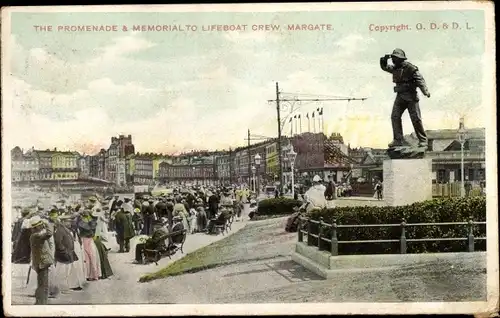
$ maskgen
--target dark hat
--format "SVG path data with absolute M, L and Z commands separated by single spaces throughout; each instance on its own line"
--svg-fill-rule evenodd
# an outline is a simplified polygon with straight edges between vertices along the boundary
M 391 57 L 395 57 L 405 60 L 407 59 L 405 53 L 402 49 L 397 48 L 392 52 Z
M 26 216 L 30 214 L 31 212 L 29 208 L 23 208 L 21 212 L 22 217 L 23 216 Z
M 127 202 L 131 200 L 131 199 L 127 197 L 123 199 L 125 200 L 123 201 Z
M 119 206 L 121 206 L 123 203 L 123 201 L 121 200 L 119 200 L 115 203 Z
M 154 220 L 152 223 L 153 226 L 163 226 L 163 223 L 159 220 Z

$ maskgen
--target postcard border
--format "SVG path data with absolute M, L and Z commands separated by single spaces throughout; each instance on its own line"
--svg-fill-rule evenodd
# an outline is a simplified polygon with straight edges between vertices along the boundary
M 101 316 L 106 314 L 130 316 L 147 314 L 152 316 L 175 315 L 199 315 L 312 314 L 380 314 L 403 313 L 407 314 L 430 313 L 470 313 L 474 314 L 497 311 L 499 302 L 498 239 L 498 216 L 496 142 L 496 116 L 489 116 L 490 120 L 486 129 L 486 180 L 488 185 L 487 204 L 487 302 L 473 302 L 447 303 L 443 302 L 387 303 L 330 303 L 274 304 L 186 305 L 73 305 L 29 306 L 11 305 L 11 278 L 9 274 L 11 269 L 10 259 L 11 245 L 7 239 L 9 231 L 2 231 L 3 239 L 3 270 L 2 275 L 4 311 L 9 315 L 24 316 L 58 316 L 77 315 Z M 12 7 L 2 8 L 2 123 L 2 163 L 10 162 L 10 151 L 5 140 L 9 134 L 4 126 L 9 125 L 9 111 L 3 106 L 12 104 L 8 76 L 10 67 L 9 60 L 8 43 L 11 39 L 10 32 L 11 13 L 20 12 L 108 12 L 112 11 L 135 12 L 167 11 L 172 12 L 229 12 L 233 11 L 248 12 L 300 11 L 304 9 L 310 11 L 348 11 L 373 10 L 377 11 L 396 10 L 421 10 L 425 11 L 442 10 L 483 10 L 485 14 L 485 70 L 491 69 L 491 73 L 485 72 L 483 81 L 488 88 L 483 90 L 483 100 L 486 105 L 490 105 L 492 113 L 496 111 L 496 69 L 489 67 L 495 65 L 495 40 L 494 3 L 478 1 L 450 2 L 394 2 L 329 4 L 325 3 L 269 4 L 194 5 L 156 6 L 75 6 L 34 8 L 30 7 Z M 2 170 L 2 211 L 11 211 L 11 201 L 10 170 L 4 163 Z M 2 224 L 3 228 L 10 228 L 12 213 L 5 213 Z

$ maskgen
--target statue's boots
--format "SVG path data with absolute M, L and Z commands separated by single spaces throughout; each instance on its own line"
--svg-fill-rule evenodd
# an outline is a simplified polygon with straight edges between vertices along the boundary
M 418 147 L 423 147 L 427 148 L 428 147 L 428 143 L 426 142 L 419 142 L 418 145 Z
M 388 147 L 390 148 L 403 146 L 403 142 L 398 140 L 394 140 L 390 143 L 389 143 Z

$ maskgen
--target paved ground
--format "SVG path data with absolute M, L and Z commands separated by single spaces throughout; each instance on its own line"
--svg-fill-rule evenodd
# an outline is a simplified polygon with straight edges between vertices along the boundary
M 156 271 L 164 267 L 170 263 L 193 251 L 217 241 L 227 236 L 217 235 L 209 235 L 201 234 L 188 235 L 184 248 L 184 255 L 179 252 L 172 256 L 172 259 L 165 258 L 160 261 L 158 267 L 154 264 L 144 265 L 133 264 L 136 240 L 131 240 L 131 252 L 120 254 L 116 252 L 118 248 L 117 244 L 112 239 L 107 246 L 113 249 L 109 253 L 109 258 L 114 274 L 111 278 L 89 283 L 83 291 L 74 291 L 67 294 L 63 294 L 54 299 L 49 299 L 49 304 L 116 304 L 147 303 L 153 298 L 155 302 L 163 303 L 163 300 L 154 296 L 155 291 L 151 287 L 146 284 L 138 283 L 139 278 L 144 274 Z M 26 281 L 28 265 L 22 265 L 12 264 L 12 304 L 33 304 L 35 299 L 31 296 L 34 292 L 35 282 L 30 283 L 30 287 L 26 288 Z M 233 222 L 232 229 L 229 234 L 235 233 L 243 228 L 248 222 Z
M 296 233 L 286 233 L 284 229 L 286 217 L 252 222 L 242 229 L 244 223 L 233 223 L 233 232 L 239 231 L 213 245 L 216 264 L 231 263 L 204 271 L 161 279 L 146 283 L 137 283 L 138 279 L 142 274 L 158 270 L 168 264 L 168 258 L 158 265 L 132 265 L 133 254 L 109 254 L 116 275 L 110 279 L 92 283 L 83 292 L 74 292 L 49 301 L 53 304 L 102 304 L 233 303 L 296 302 L 390 302 L 413 301 L 466 301 L 485 300 L 486 290 L 485 253 L 465 253 L 441 262 L 430 261 L 389 270 L 339 271 L 333 279 L 325 280 L 290 260 L 296 240 Z M 13 274 L 14 286 L 13 298 L 17 304 L 31 304 L 35 299 L 27 297 L 27 291 L 22 288 L 26 276 L 19 270 Z M 186 244 L 186 253 L 207 245 L 221 238 L 200 234 L 188 237 Z M 351 200 L 337 200 L 342 203 L 355 204 Z M 174 255 L 173 260 L 182 256 Z
M 431 261 L 389 270 L 339 271 L 334 278 L 326 280 L 308 271 L 292 261 L 290 257 L 296 239 L 296 235 L 283 232 L 284 218 L 254 222 L 250 223 L 246 228 L 218 244 L 224 244 L 225 248 L 220 255 L 220 262 L 235 261 L 232 265 L 219 267 L 201 272 L 172 277 L 147 283 L 157 290 L 156 299 L 163 299 L 173 303 L 254 303 L 277 302 L 382 302 L 422 301 L 463 301 L 484 300 L 486 293 L 485 253 L 462 253 L 459 258 L 451 258 L 447 261 Z M 175 287 L 169 288 L 161 288 L 166 285 Z M 214 286 L 209 289 L 204 286 Z

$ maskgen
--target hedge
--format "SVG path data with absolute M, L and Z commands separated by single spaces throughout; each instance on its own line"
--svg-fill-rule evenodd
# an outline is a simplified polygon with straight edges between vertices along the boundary
M 321 216 L 324 222 L 331 224 L 335 218 L 338 225 L 371 224 L 401 224 L 403 217 L 407 223 L 467 222 L 471 216 L 474 222 L 486 221 L 486 201 L 485 196 L 480 197 L 435 199 L 405 206 L 387 207 L 364 206 L 352 207 L 342 207 L 312 211 L 308 216 L 314 220 L 319 220 Z M 363 228 L 338 228 L 337 235 L 339 241 L 387 239 L 394 239 L 399 240 L 401 235 L 401 227 Z M 468 234 L 468 225 L 457 225 L 453 226 L 429 226 L 405 227 L 406 239 L 441 238 L 453 237 L 458 238 L 466 238 Z M 400 243 L 346 243 L 339 245 L 339 255 L 366 254 L 385 254 L 400 253 Z M 436 242 L 407 242 L 407 253 L 444 252 L 467 252 L 467 241 L 448 241 Z M 473 232 L 474 237 L 486 237 L 486 225 L 475 225 Z M 482 251 L 486 250 L 486 240 L 475 241 L 475 250 Z M 311 224 L 311 230 L 313 234 L 318 234 L 318 224 Z M 326 237 L 331 238 L 331 228 L 325 228 L 323 232 Z M 313 244 L 317 246 L 317 239 L 312 238 Z
M 281 198 L 274 198 L 266 199 L 259 201 L 258 205 L 257 214 L 260 215 L 284 215 L 293 213 L 293 208 L 302 206 L 302 201 L 289 198 L 279 197 Z

